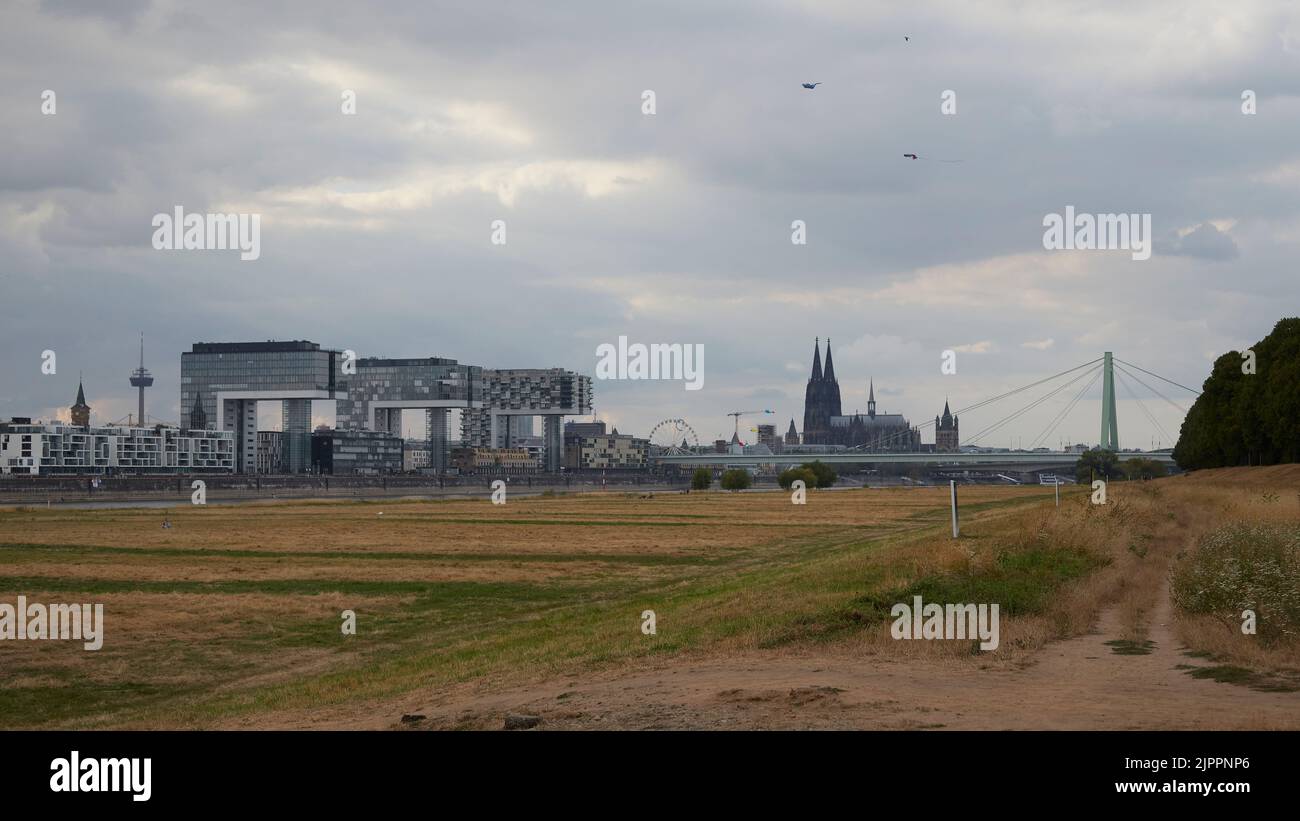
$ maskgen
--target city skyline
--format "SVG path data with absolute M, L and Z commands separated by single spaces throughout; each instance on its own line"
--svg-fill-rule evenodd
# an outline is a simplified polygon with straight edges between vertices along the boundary
M 1044 438 L 1041 431 L 1026 445 L 1024 435 L 1016 432 L 1000 433 L 996 436 L 981 436 L 978 442 L 960 441 L 962 445 L 972 444 L 987 448 L 1029 449 L 1034 447 L 1053 450 L 1069 448 L 1081 444 L 1096 446 L 1096 442 L 1084 437 L 1072 438 L 1053 429 L 1051 436 Z M 356 424 L 343 420 L 349 412 L 339 413 L 337 409 L 338 400 L 330 399 L 311 400 L 310 428 L 323 427 L 356 428 Z M 258 430 L 278 431 L 283 429 L 281 401 L 263 400 L 257 403 Z M 776 424 L 766 420 L 781 418 L 781 412 L 773 410 L 769 413 L 744 413 L 741 418 L 745 420 L 739 429 L 747 435 L 740 436 L 743 443 L 750 444 L 757 440 L 755 431 L 760 423 Z M 92 424 L 98 426 L 118 424 L 139 424 L 130 413 L 123 417 L 114 417 L 111 410 L 107 413 L 95 410 L 95 402 L 88 402 Z M 417 418 L 417 413 L 408 411 L 401 419 L 401 436 L 408 439 L 421 439 L 424 426 L 423 418 Z M 936 444 L 934 428 L 930 420 L 942 415 L 937 413 L 929 416 L 921 415 L 912 427 L 921 432 L 920 441 L 926 445 Z M 39 420 L 69 422 L 71 405 L 67 404 L 48 415 L 15 413 L 11 415 Z M 160 423 L 187 428 L 193 407 L 175 419 L 166 419 L 147 411 L 149 425 Z M 1168 449 L 1175 443 L 1153 439 L 1146 445 L 1121 443 L 1121 448 L 1127 450 Z M 452 440 L 458 440 L 461 420 L 459 410 L 451 410 L 448 422 Z M 863 415 L 874 412 L 877 403 L 873 400 L 875 388 L 874 378 L 868 377 L 867 400 L 864 406 L 867 410 Z M 302 343 L 312 345 L 323 351 L 329 350 L 340 351 L 318 343 L 301 340 L 265 340 L 268 344 Z M 784 431 L 783 425 L 792 424 L 802 437 L 806 435 L 805 427 L 799 424 L 800 416 L 793 416 L 776 426 Z M 454 363 L 453 359 L 428 358 L 405 360 L 393 360 L 382 357 L 374 361 L 380 362 L 421 361 Z M 83 400 L 85 373 L 78 372 L 77 398 L 79 402 Z M 618 428 L 618 422 L 596 412 L 591 418 L 607 423 L 611 428 Z M 1087 403 L 1077 403 L 1068 417 L 1077 419 L 1085 414 L 1081 410 Z M 703 437 L 702 443 L 715 440 L 728 440 L 725 430 L 715 435 Z M 1012 408 L 1003 405 L 1000 411 L 992 412 L 990 418 L 997 419 L 1007 415 Z M 814 374 L 820 363 L 821 343 L 819 339 L 814 355 Z M 847 416 L 856 416 L 860 411 L 845 404 L 844 409 Z M 222 347 L 231 343 L 194 343 L 196 348 L 201 344 L 206 347 Z M 881 394 L 898 395 L 903 391 L 883 388 Z M 826 339 L 827 365 L 831 362 L 830 340 Z M 948 412 L 952 403 L 950 397 L 945 397 L 943 411 Z M 959 413 L 971 412 L 960 406 L 952 406 L 952 412 Z M 838 373 L 828 368 L 827 377 L 838 379 Z M 882 405 L 879 411 L 881 415 L 891 414 L 890 409 Z M 235 345 L 261 345 L 261 343 L 243 341 Z M 807 400 L 806 394 L 801 412 L 807 413 Z M 208 397 L 206 405 L 212 405 L 213 397 Z M 1066 400 L 1060 397 L 1057 404 L 1066 404 Z M 133 375 L 144 369 L 142 364 Z M 609 384 L 607 380 L 595 384 Z M 1087 391 L 1093 393 L 1101 391 L 1099 386 L 1096 391 Z M 630 432 L 625 424 L 624 433 Z M 1122 404 L 1117 395 L 1116 403 Z M 844 381 L 851 384 L 851 378 Z M 368 357 L 359 357 L 362 361 Z M 1051 387 L 1050 383 L 1043 391 Z

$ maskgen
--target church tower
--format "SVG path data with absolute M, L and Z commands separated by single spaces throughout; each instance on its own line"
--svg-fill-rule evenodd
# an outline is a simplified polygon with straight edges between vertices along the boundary
M 79 385 L 75 404 L 70 407 L 72 425 L 82 427 L 89 427 L 90 423 L 90 408 L 85 401 L 83 385 L 79 379 Z
M 936 452 L 957 452 L 959 448 L 959 430 L 957 417 L 951 414 L 947 400 L 946 400 L 942 417 L 936 416 Z
M 818 337 L 815 341 L 812 371 L 806 387 L 805 396 L 805 408 L 803 424 L 803 441 L 806 445 L 823 443 L 829 424 L 829 416 L 825 409 L 825 385 L 820 356 L 820 341 Z
M 832 444 L 831 417 L 841 416 L 841 400 L 840 389 L 834 371 L 833 357 L 828 339 L 825 370 L 821 369 L 820 338 L 815 340 L 812 372 L 807 385 L 805 396 L 805 409 L 802 444 Z
M 785 436 L 784 443 L 787 445 L 796 445 L 800 444 L 799 434 L 797 432 L 793 418 L 790 421 L 790 426 Z
M 830 339 L 828 338 L 825 370 L 823 379 L 825 384 L 825 397 L 827 405 L 828 416 L 842 416 L 840 390 L 834 371 Z

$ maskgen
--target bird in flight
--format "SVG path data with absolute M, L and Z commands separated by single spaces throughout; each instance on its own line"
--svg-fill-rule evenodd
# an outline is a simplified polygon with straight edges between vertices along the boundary
M 904 40 L 905 38 L 905 42 L 910 41 L 910 37 L 905 35 Z
M 822 84 L 820 81 L 815 83 L 802 83 L 802 87 L 806 89 L 815 89 L 816 86 Z
M 925 159 L 928 161 L 934 161 L 946 163 L 960 163 L 964 160 L 946 159 L 922 158 L 914 153 L 904 153 L 904 157 L 912 160 Z

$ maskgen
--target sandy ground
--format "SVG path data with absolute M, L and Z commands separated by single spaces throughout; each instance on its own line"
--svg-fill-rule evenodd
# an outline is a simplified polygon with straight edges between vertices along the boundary
M 1048 644 L 1019 669 L 982 669 L 978 664 L 926 659 L 899 661 L 855 657 L 843 648 L 670 660 L 665 663 L 581 677 L 564 677 L 527 687 L 493 690 L 490 685 L 467 686 L 435 695 L 418 693 L 360 715 L 357 711 L 279 717 L 277 726 L 436 729 L 501 729 L 508 713 L 540 716 L 540 729 L 1162 729 L 1300 729 L 1300 692 L 1260 692 L 1243 686 L 1193 678 L 1178 665 L 1204 666 L 1208 663 L 1185 656 L 1171 631 L 1168 595 L 1152 615 L 1148 636 L 1155 644 L 1148 655 L 1118 655 L 1105 643 L 1119 635 L 1115 610 L 1103 613 L 1096 630 L 1088 635 Z M 423 715 L 426 719 L 403 725 L 402 714 Z

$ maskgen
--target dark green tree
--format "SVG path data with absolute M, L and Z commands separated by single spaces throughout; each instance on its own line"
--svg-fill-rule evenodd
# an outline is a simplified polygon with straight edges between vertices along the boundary
M 712 485 L 712 473 L 708 468 L 700 467 L 695 470 L 692 476 L 692 481 L 691 486 L 693 490 L 706 490 Z
M 1183 423 L 1173 456 L 1181 468 L 1190 469 L 1256 464 L 1290 463 L 1300 461 L 1300 318 L 1284 318 L 1277 323 L 1271 333 L 1248 349 L 1253 355 L 1255 373 L 1243 372 L 1248 361 L 1243 352 L 1231 351 L 1218 358 Z
M 781 472 L 778 476 L 778 482 L 781 488 L 789 490 L 795 480 L 803 480 L 805 484 L 805 488 L 811 489 L 817 487 L 817 476 L 813 471 L 805 467 L 794 467 Z
M 720 478 L 720 486 L 725 490 L 743 490 L 749 488 L 752 483 L 752 477 L 748 470 L 738 468 L 725 471 Z
M 1083 485 L 1089 483 L 1095 478 L 1107 480 L 1121 476 L 1116 455 L 1113 451 L 1098 449 L 1093 449 L 1083 453 L 1076 464 L 1076 480 Z
M 833 486 L 837 480 L 837 475 L 833 469 L 818 460 L 809 463 L 805 463 L 801 467 L 811 471 L 816 478 L 816 487 L 820 489 L 828 488 Z

